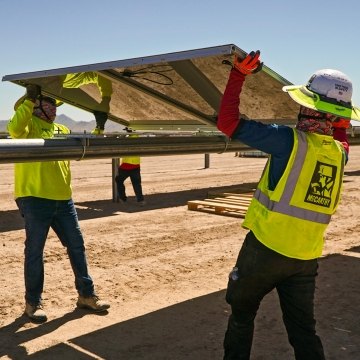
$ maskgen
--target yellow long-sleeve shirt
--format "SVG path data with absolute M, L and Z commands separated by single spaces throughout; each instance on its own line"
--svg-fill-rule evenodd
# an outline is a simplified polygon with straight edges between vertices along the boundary
M 37 197 L 54 200 L 68 200 L 72 197 L 71 180 L 70 161 L 49 161 L 47 162 L 37 162 L 19 163 L 15 164 L 15 198 L 29 196 Z M 17 139 L 49 139 L 54 137 L 54 134 L 66 134 L 70 133 L 69 129 L 62 125 L 54 123 L 49 123 L 33 115 L 34 103 L 29 100 L 25 100 L 17 109 L 7 126 L 9 132 L 12 138 Z

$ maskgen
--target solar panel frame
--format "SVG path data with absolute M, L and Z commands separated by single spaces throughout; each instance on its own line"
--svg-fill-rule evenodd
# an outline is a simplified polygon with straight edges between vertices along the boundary
M 223 61 L 232 61 L 235 54 L 243 58 L 247 53 L 233 43 L 219 46 L 106 62 L 38 71 L 3 76 L 2 81 L 9 81 L 21 86 L 32 84 L 40 85 L 44 94 L 89 112 L 104 111 L 108 113 L 109 119 L 125 126 L 140 130 L 154 130 L 171 129 L 175 131 L 194 130 L 215 130 L 217 113 L 230 69 Z M 241 111 L 244 116 L 267 123 L 295 124 L 298 111 L 298 107 L 281 88 L 292 83 L 265 65 L 260 73 L 247 78 L 241 96 Z M 100 79 L 111 87 L 111 96 L 104 96 L 98 83 L 91 82 L 75 87 L 68 87 L 68 77 L 86 77 L 90 75 Z

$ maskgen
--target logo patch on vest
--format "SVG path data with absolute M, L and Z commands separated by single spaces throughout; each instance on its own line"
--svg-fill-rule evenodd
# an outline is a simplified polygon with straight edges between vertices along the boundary
M 337 167 L 332 165 L 326 164 L 321 162 L 317 162 L 307 193 L 304 200 L 305 202 L 329 208 L 331 204 L 331 196 L 333 188 L 335 182 L 336 174 Z

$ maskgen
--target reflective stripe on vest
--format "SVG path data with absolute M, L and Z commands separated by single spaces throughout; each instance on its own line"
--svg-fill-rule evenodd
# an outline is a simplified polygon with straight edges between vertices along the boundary
M 272 250 L 287 257 L 307 260 L 319 257 L 322 253 L 324 234 L 332 215 L 335 211 L 339 202 L 341 190 L 345 156 L 341 144 L 324 135 L 308 134 L 293 129 L 294 137 L 294 145 L 285 169 L 274 189 L 268 189 L 268 183 L 270 174 L 271 156 L 264 169 L 255 194 L 249 207 L 242 226 L 252 231 L 259 241 Z
M 297 207 L 289 204 L 302 169 L 307 151 L 308 145 L 305 133 L 301 132 L 298 132 L 298 147 L 293 166 L 289 175 L 283 193 L 279 202 L 272 200 L 258 188 L 254 193 L 254 197 L 264 206 L 271 211 L 277 212 L 282 214 L 291 216 L 299 219 L 311 221 L 323 224 L 329 224 L 331 217 L 331 215 Z M 338 201 L 340 194 L 340 188 L 335 199 Z M 343 173 L 344 162 L 342 163 L 341 174 Z

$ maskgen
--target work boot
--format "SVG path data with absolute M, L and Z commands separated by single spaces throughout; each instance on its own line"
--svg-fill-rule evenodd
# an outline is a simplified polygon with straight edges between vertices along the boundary
M 92 310 L 96 312 L 100 312 L 105 311 L 110 308 L 110 305 L 105 301 L 100 300 L 98 296 L 94 295 L 87 297 L 86 297 L 79 295 L 77 303 L 77 307 L 82 308 L 84 308 Z
M 36 322 L 43 322 L 47 321 L 47 317 L 46 314 L 43 309 L 42 305 L 40 304 L 33 305 L 29 303 L 26 303 L 25 311 L 25 315 L 26 315 L 32 320 Z
M 118 201 L 120 204 L 126 204 L 127 200 L 126 198 L 120 198 L 119 196 Z

